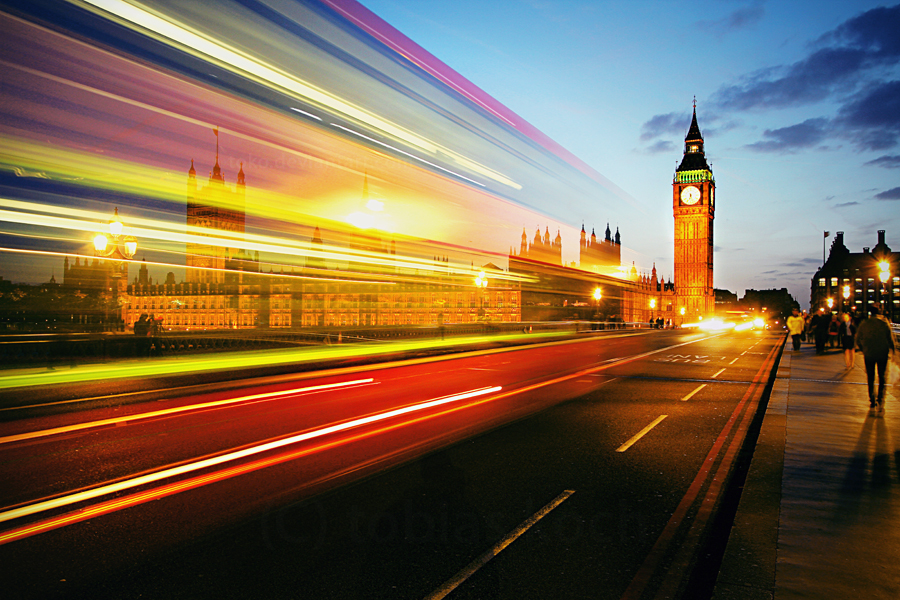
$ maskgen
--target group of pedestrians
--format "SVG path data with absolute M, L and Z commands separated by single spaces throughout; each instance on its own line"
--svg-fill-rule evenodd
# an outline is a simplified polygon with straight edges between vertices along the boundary
M 154 343 L 154 339 L 159 335 L 160 327 L 159 321 L 152 314 L 148 316 L 146 313 L 142 313 L 133 326 L 134 333 L 138 340 L 137 349 L 138 356 L 148 356 Z
M 891 353 L 897 350 L 890 324 L 883 316 L 879 305 L 874 304 L 869 307 L 869 317 L 857 321 L 848 313 L 843 313 L 840 317 L 821 311 L 811 316 L 805 316 L 796 308 L 788 319 L 787 324 L 794 351 L 799 351 L 803 340 L 808 339 L 816 344 L 816 354 L 825 354 L 827 344 L 834 348 L 839 342 L 844 353 L 845 365 L 848 370 L 853 368 L 855 363 L 855 352 L 857 348 L 862 352 L 867 376 L 868 396 L 870 407 L 870 414 L 881 417 L 884 413 L 884 402 L 886 387 L 886 374 Z M 875 386 L 876 374 L 878 379 L 877 393 Z

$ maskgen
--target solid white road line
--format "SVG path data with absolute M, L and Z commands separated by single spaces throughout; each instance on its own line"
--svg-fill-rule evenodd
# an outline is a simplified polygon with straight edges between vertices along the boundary
M 494 546 L 473 561 L 424 600 L 439 600 L 444 598 L 473 574 L 545 516 L 573 494 L 575 490 L 566 490 L 552 501 L 520 525 Z
M 216 407 L 239 403 L 271 399 L 283 396 L 302 394 L 373 383 L 373 378 L 365 379 L 291 389 L 282 391 L 251 395 L 228 399 L 165 409 L 144 413 L 139 413 L 101 420 L 1 437 L 0 444 L 48 436 L 109 425 L 119 425 L 127 422 Z
M 705 387 L 706 387 L 707 384 L 702 384 L 697 388 L 681 399 L 681 401 L 686 401 L 688 400 Z
M 669 415 L 662 415 L 660 416 L 621 446 L 615 450 L 618 452 L 624 452 L 650 431 Z

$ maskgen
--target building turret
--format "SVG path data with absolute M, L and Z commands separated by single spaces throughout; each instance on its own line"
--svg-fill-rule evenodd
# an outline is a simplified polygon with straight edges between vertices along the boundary
M 214 167 L 210 177 L 210 184 L 214 181 L 224 184 L 224 176 L 218 162 L 219 152 L 219 145 L 218 126 L 214 130 L 216 137 L 216 159 Z
M 711 171 L 710 167 L 706 161 L 704 147 L 704 141 L 698 125 L 696 111 L 696 101 L 693 107 L 692 122 L 686 135 L 684 145 L 684 155 L 681 163 L 675 172 L 694 171 Z
M 194 162 L 191 158 L 191 166 L 188 173 L 187 190 L 187 199 L 189 203 L 194 200 L 197 192 L 196 173 L 194 166 Z

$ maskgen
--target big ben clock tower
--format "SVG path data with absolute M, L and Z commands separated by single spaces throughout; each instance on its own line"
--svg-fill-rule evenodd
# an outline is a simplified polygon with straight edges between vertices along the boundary
M 713 283 L 713 225 L 715 205 L 715 181 L 704 152 L 704 143 L 697 121 L 695 100 L 691 125 L 685 139 L 684 156 L 674 175 L 673 184 L 673 209 L 675 230 L 674 253 L 674 279 L 676 299 L 676 310 L 684 309 L 684 321 L 695 321 L 701 317 L 713 314 L 715 306 Z

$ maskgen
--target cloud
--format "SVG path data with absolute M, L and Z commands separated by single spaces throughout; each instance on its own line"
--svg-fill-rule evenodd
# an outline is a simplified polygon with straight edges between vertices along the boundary
M 841 108 L 836 123 L 854 132 L 858 132 L 856 143 L 862 150 L 883 150 L 897 145 L 900 134 L 900 79 L 886 82 L 879 82 L 869 86 Z
M 900 200 L 900 187 L 896 187 L 875 195 L 875 198 L 879 200 Z
M 705 127 L 703 131 L 705 137 L 714 137 L 719 134 L 743 127 L 743 121 L 737 119 L 733 119 L 714 127 Z M 704 123 L 708 122 L 713 122 L 717 120 L 718 116 L 713 114 L 707 115 L 705 113 L 703 119 Z
M 811 265 L 816 266 L 821 264 L 821 258 L 804 258 L 797 262 L 785 263 L 781 266 L 793 268 L 805 268 Z
M 847 207 L 859 205 L 860 203 L 856 201 L 849 201 L 851 202 L 840 203 L 835 205 L 836 208 L 841 207 Z
M 677 133 L 686 134 L 690 124 L 690 116 L 685 113 L 672 112 L 670 113 L 655 115 L 642 125 L 642 131 L 640 137 L 641 141 L 648 141 L 666 135 Z
M 764 139 L 748 146 L 756 150 L 784 152 L 820 144 L 825 138 L 836 137 L 851 143 L 861 150 L 884 150 L 900 145 L 900 81 L 886 79 L 885 73 L 896 72 L 900 59 L 900 4 L 890 7 L 880 7 L 866 11 L 846 21 L 813 42 L 807 55 L 794 63 L 771 66 L 747 74 L 719 88 L 712 96 L 713 109 L 723 117 L 727 113 L 800 107 L 829 100 L 841 105 L 835 115 L 828 118 L 830 126 L 812 119 L 794 126 L 764 132 Z M 893 167 L 895 163 L 886 160 L 876 166 Z
M 760 4 L 756 5 L 737 9 L 732 12 L 721 19 L 712 21 L 699 21 L 697 26 L 723 33 L 736 30 L 753 27 L 761 21 L 765 13 L 764 7 Z
M 818 145 L 827 135 L 828 121 L 822 117 L 808 120 L 798 124 L 773 130 L 766 130 L 762 133 L 765 140 L 749 144 L 745 147 L 760 152 L 789 152 Z
M 647 148 L 646 152 L 651 154 L 666 153 L 670 153 L 674 151 L 676 147 L 674 143 L 670 141 L 666 140 L 659 140 Z
M 845 42 L 851 45 L 864 49 L 872 55 L 873 60 L 889 60 L 900 56 L 900 38 L 897 34 L 900 29 L 900 5 L 890 7 L 881 7 L 869 10 L 847 21 L 831 32 L 827 33 L 820 38 L 819 42 Z
M 791 65 L 766 69 L 747 76 L 739 83 L 721 87 L 713 96 L 713 102 L 724 110 L 738 110 L 782 108 L 809 104 L 826 99 L 837 87 L 858 74 L 865 61 L 866 54 L 863 50 L 844 48 L 828 48 L 817 51 L 806 58 Z
M 900 168 L 900 155 L 886 155 L 865 163 L 864 164 L 868 166 L 876 166 L 886 168 Z

